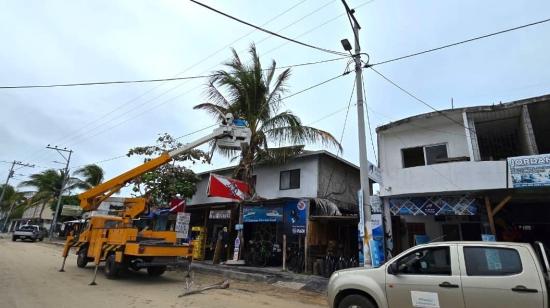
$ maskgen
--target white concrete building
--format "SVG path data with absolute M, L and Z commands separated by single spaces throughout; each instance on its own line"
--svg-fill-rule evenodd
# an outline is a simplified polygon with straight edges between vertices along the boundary
M 523 222 L 513 223 L 505 221 L 507 216 L 517 216 L 523 206 L 535 207 L 539 213 L 548 213 L 549 203 L 545 209 L 538 208 L 536 204 L 550 201 L 547 188 L 523 190 L 514 189 L 506 158 L 550 153 L 550 95 L 502 104 L 452 109 L 409 117 L 377 128 L 379 156 L 379 166 L 382 171 L 382 181 L 380 193 L 392 215 L 394 242 L 398 251 L 415 244 L 415 235 L 428 235 L 424 239 L 432 240 L 444 236 L 446 240 L 471 239 L 481 239 L 481 234 L 497 233 L 497 238 L 506 239 L 508 231 L 521 226 L 534 230 L 532 235 L 523 235 L 523 239 L 550 231 L 549 224 L 539 223 L 524 215 Z M 498 215 L 486 215 L 491 211 L 497 209 Z

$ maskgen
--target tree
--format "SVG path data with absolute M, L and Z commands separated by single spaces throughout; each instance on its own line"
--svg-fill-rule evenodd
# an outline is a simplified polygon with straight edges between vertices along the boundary
M 228 69 L 216 71 L 206 84 L 206 94 L 208 102 L 197 105 L 193 108 L 204 110 L 222 123 L 224 114 L 232 113 L 235 118 L 241 118 L 246 120 L 252 134 L 249 146 L 242 150 L 239 157 L 234 150 L 216 149 L 223 154 L 234 159 L 240 158 L 239 164 L 235 172 L 236 177 L 247 182 L 252 187 L 252 168 L 254 163 L 284 163 L 287 159 L 302 153 L 305 144 L 320 143 L 326 146 L 332 146 L 341 149 L 339 142 L 328 132 L 302 124 L 300 118 L 288 110 L 280 112 L 282 94 L 288 90 L 287 83 L 290 76 L 290 69 L 286 69 L 275 77 L 276 63 L 273 59 L 268 69 L 263 69 L 255 46 L 253 43 L 249 49 L 250 63 L 243 63 L 236 51 L 232 48 L 233 58 L 224 64 Z M 288 146 L 274 148 L 270 148 L 270 143 L 283 144 Z
M 0 204 L 0 212 L 6 214 L 4 215 L 8 215 L 8 213 L 13 204 L 15 209 L 24 199 L 24 197 L 22 193 L 18 191 L 12 186 L 8 184 L 6 185 L 0 185 L 0 192 L 5 188 L 5 192 L 4 197 L 1 203 Z M 12 212 L 9 216 L 13 216 L 13 210 L 12 208 Z
M 168 204 L 175 195 L 180 194 L 181 196 L 189 198 L 193 196 L 196 190 L 196 184 L 199 180 L 193 171 L 181 165 L 181 162 L 189 161 L 193 163 L 200 162 L 206 162 L 208 158 L 207 154 L 197 149 L 194 149 L 181 154 L 173 158 L 172 162 L 166 164 L 161 166 L 155 170 L 148 172 L 131 182 L 133 185 L 133 191 L 139 195 L 150 194 L 152 198 L 152 202 L 157 205 Z M 129 150 L 126 156 L 141 155 L 145 156 L 144 162 L 159 156 L 166 151 L 181 147 L 185 144 L 178 141 L 170 135 L 166 133 L 159 136 L 154 146 L 150 146 L 136 147 Z
M 42 217 L 43 211 L 48 202 L 53 209 L 55 206 L 55 202 L 61 193 L 62 184 L 65 177 L 65 172 L 53 169 L 49 169 L 42 172 L 30 175 L 29 180 L 21 182 L 18 186 L 29 187 L 33 187 L 36 191 L 32 198 L 34 204 L 41 202 L 42 206 L 38 217 Z M 69 177 L 65 186 L 64 191 L 69 191 L 79 187 L 81 180 L 74 177 Z
M 81 177 L 79 185 L 78 184 L 79 188 L 87 190 L 98 185 L 103 182 L 104 178 L 104 172 L 102 168 L 97 165 L 93 164 L 89 164 L 82 167 L 77 170 L 72 174 Z

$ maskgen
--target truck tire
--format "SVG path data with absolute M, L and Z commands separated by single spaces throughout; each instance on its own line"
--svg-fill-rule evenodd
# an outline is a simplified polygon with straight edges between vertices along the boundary
M 88 249 L 81 249 L 77 254 L 77 267 L 82 268 L 86 267 L 87 263 L 88 263 L 87 250 Z
M 369 299 L 364 296 L 357 294 L 352 294 L 344 297 L 340 302 L 338 306 L 338 308 L 376 308 L 376 304 L 375 306 Z
M 120 266 L 119 265 L 115 260 L 115 256 L 116 255 L 112 254 L 107 257 L 107 258 L 105 262 L 104 271 L 105 274 L 108 279 L 116 279 L 118 276 L 120 270 Z
M 155 267 L 147 267 L 147 272 L 149 276 L 153 277 L 157 277 L 162 275 L 166 270 L 166 266 L 157 266 Z
M 13 242 L 17 241 L 17 237 L 16 236 L 12 236 L 12 240 Z

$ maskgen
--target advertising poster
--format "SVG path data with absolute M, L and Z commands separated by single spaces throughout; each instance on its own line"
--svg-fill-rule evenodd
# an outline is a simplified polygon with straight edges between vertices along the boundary
M 287 229 L 287 233 L 292 234 L 306 234 L 307 207 L 310 202 L 306 199 L 299 200 L 286 202 L 284 210 L 285 216 L 285 225 Z
M 508 164 L 510 173 L 512 180 L 512 188 L 538 187 L 550 186 L 550 154 L 543 154 L 541 155 L 521 156 L 508 158 Z
M 251 206 L 243 206 L 243 223 L 260 222 L 283 222 L 283 207 L 273 207 Z
M 177 214 L 176 221 L 175 229 L 176 233 L 176 238 L 179 239 L 184 239 L 188 238 L 189 234 L 189 227 L 191 214 L 189 213 L 180 212 Z

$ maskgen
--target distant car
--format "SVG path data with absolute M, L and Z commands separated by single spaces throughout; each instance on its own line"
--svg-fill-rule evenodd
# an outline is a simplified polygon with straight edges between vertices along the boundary
M 12 241 L 16 241 L 18 239 L 29 239 L 33 241 L 37 240 L 42 241 L 44 237 L 45 231 L 43 228 L 37 225 L 24 225 L 22 226 L 21 226 L 15 230 L 12 236 Z

